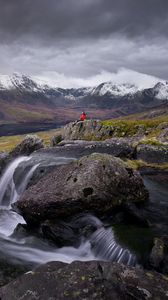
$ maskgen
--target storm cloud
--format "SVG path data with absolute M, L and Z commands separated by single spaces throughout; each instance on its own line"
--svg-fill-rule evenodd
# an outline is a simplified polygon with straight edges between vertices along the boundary
M 0 64 L 1 68 L 0 73 L 9 74 L 16 72 L 25 73 L 36 76 L 52 77 L 60 75 L 60 79 L 64 76 L 68 78 L 90 78 L 104 72 L 114 73 L 122 68 L 144 73 L 165 79 L 168 79 L 168 73 L 167 69 L 168 61 L 168 19 L 167 15 L 168 11 L 168 0 L 162 0 L 60 0 L 0 0 Z

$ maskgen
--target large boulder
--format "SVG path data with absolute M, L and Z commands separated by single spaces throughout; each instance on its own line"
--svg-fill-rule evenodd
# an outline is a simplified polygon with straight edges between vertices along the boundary
M 35 135 L 27 135 L 15 148 L 8 154 L 13 158 L 17 157 L 21 155 L 29 155 L 33 152 L 44 147 L 43 141 L 37 136 Z
M 15 205 L 25 219 L 29 224 L 34 223 L 39 223 L 44 220 L 48 219 L 63 218 L 82 212 L 87 211 L 101 215 L 107 213 L 113 208 L 120 205 L 125 202 L 136 202 L 145 201 L 148 197 L 148 193 L 144 185 L 141 177 L 137 171 L 133 170 L 125 163 L 120 159 L 107 154 L 100 154 L 94 153 L 89 156 L 82 157 L 82 158 L 67 165 L 60 166 L 55 170 L 39 180 L 37 184 L 30 187 Z
M 146 130 L 145 126 L 142 124 L 133 125 L 130 129 L 129 124 L 125 123 L 126 124 L 117 122 L 119 123 L 109 125 L 103 124 L 103 122 L 99 120 L 92 119 L 90 120 L 85 120 L 84 122 L 80 121 L 72 122 L 66 125 L 63 129 L 63 138 L 68 140 L 75 140 L 79 139 L 88 140 L 105 140 L 111 138 L 125 138 L 129 139 L 132 138 L 136 141 L 143 139 L 145 135 L 149 134 L 150 130 Z
M 158 273 L 146 272 L 140 269 L 132 268 L 123 265 L 112 263 L 91 261 L 89 262 L 78 262 L 80 261 L 69 264 L 58 262 L 50 262 L 35 269 L 34 271 L 26 273 L 7 285 L 0 289 L 0 296 L 1 300 L 16 300 L 20 299 L 29 300 L 33 300 L 37 299 L 44 300 L 55 300 L 72 299 L 81 300 L 87 299 L 106 300 L 110 299 L 121 300 L 129 300 L 133 299 L 142 300 L 164 300 L 168 299 L 168 283 L 167 278 Z
M 83 121 L 79 121 L 68 123 L 63 129 L 63 138 L 66 140 L 72 140 L 85 139 L 90 140 L 95 139 L 101 137 L 102 139 L 102 133 L 100 136 L 96 136 L 96 133 L 98 130 L 99 132 L 102 127 L 101 122 L 97 120 L 87 120 Z M 106 134 L 107 137 L 110 137 L 108 136 L 110 135 Z

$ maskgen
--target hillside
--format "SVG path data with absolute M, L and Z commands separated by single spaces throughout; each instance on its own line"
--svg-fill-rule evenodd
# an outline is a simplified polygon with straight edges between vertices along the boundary
M 115 139 L 122 138 L 130 141 L 136 144 L 140 142 L 144 144 L 159 145 L 166 143 L 168 143 L 168 106 L 163 106 L 153 109 L 149 109 L 143 113 L 139 113 L 120 118 L 105 120 L 94 120 L 82 122 L 75 123 L 71 123 L 66 125 L 64 131 L 64 136 L 65 140 L 79 140 L 81 139 L 89 141 L 93 140 L 97 141 L 101 141 L 114 138 Z
M 115 118 L 133 113 L 142 112 L 149 108 L 156 107 L 168 103 L 168 83 L 166 82 L 159 83 L 148 89 L 140 89 L 134 85 L 124 84 L 115 84 L 111 82 L 103 83 L 95 87 L 71 89 L 66 89 L 60 88 L 27 76 L 15 74 L 12 76 L 0 76 L 0 124 L 11 123 L 20 123 L 39 122 L 63 124 L 70 121 L 78 119 L 82 110 L 86 110 L 88 117 L 102 119 Z

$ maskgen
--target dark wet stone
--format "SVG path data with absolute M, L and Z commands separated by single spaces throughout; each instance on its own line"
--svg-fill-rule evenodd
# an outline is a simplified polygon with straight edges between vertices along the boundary
M 3 286 L 11 281 L 20 275 L 27 271 L 28 268 L 23 266 L 19 264 L 11 263 L 10 264 L 9 259 L 0 257 L 0 287 Z M 0 255 L 1 257 L 1 252 Z
M 32 300 L 38 299 L 42 300 L 71 299 L 82 300 L 87 299 L 106 300 L 110 299 L 121 300 L 130 300 L 134 299 L 139 300 L 164 300 L 168 299 L 168 282 L 167 278 L 158 273 L 149 272 L 145 272 L 142 270 L 113 263 L 90 261 L 92 262 L 74 262 L 71 264 L 67 264 L 59 262 L 54 262 L 48 263 L 37 268 L 33 271 L 23 275 L 7 285 L 0 289 L 0 294 L 1 300 L 19 300 L 17 299 Z
M 102 227 L 103 227 L 103 225 L 99 219 L 91 215 L 87 214 L 80 214 L 78 215 L 67 219 L 66 222 L 60 221 L 51 221 L 47 220 L 41 224 L 40 229 L 43 234 L 44 237 L 50 240 L 60 247 L 65 246 L 73 246 L 78 247 L 81 243 L 81 238 L 87 237 L 91 235 L 93 232 Z
M 79 244 L 79 235 L 77 231 L 75 233 L 75 230 L 69 225 L 63 222 L 54 223 L 54 222 L 49 221 L 45 221 L 45 222 L 41 224 L 41 229 L 44 236 L 46 238 L 50 240 L 55 243 L 58 247 L 71 246 L 78 246 Z
M 148 199 L 148 193 L 138 172 L 129 168 L 121 159 L 105 154 L 95 154 L 97 153 L 84 157 L 67 165 L 61 166 L 38 181 L 38 183 L 29 188 L 15 205 L 20 211 L 22 215 L 28 223 L 35 223 L 43 221 L 47 219 L 52 220 L 69 217 L 82 212 L 90 212 L 102 215 L 108 212 L 113 208 L 120 205 L 125 202 L 142 202 Z

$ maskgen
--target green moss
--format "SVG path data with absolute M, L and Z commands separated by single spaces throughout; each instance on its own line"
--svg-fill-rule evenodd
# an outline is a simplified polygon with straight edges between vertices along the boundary
M 141 140 L 140 143 L 142 144 L 146 144 L 156 146 L 164 146 L 164 144 L 159 141 L 155 139 L 143 139 L 145 140 Z
M 101 125 L 108 128 L 113 128 L 115 132 L 116 136 L 120 137 L 129 136 L 133 136 L 139 132 L 140 131 L 144 131 L 144 133 L 150 137 L 154 137 L 158 136 L 161 132 L 161 125 L 159 129 L 158 126 L 164 123 L 164 124 L 168 122 L 168 116 L 164 116 L 166 117 L 161 117 L 153 119 L 133 120 L 122 118 L 124 119 L 118 119 L 106 120 L 101 122 Z
M 144 161 L 140 160 L 130 160 L 128 159 L 124 161 L 132 168 L 136 170 L 140 169 L 144 167 L 156 169 L 161 170 L 167 170 L 168 168 L 168 163 L 159 164 L 153 163 L 148 163 Z

